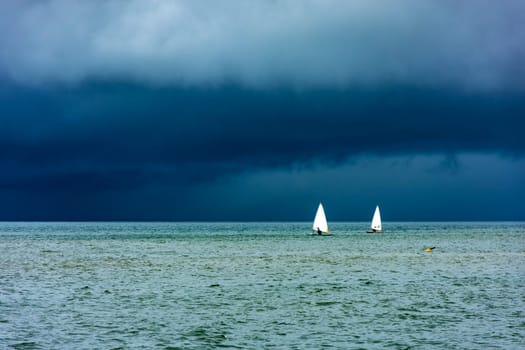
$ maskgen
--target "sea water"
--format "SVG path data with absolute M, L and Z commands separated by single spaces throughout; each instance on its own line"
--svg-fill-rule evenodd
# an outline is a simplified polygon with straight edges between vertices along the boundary
M 213 349 L 217 348 L 362 349 L 525 349 L 525 223 L 455 223 L 385 223 L 384 234 L 366 234 L 368 223 L 331 223 L 332 237 L 310 236 L 310 223 L 0 223 L 0 349 Z M 426 246 L 436 246 L 432 253 L 423 252 Z

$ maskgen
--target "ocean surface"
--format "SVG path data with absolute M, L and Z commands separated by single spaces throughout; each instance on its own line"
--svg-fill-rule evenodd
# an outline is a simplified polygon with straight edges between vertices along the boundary
M 0 223 L 0 349 L 301 349 L 525 349 L 525 223 L 384 223 L 385 234 L 366 234 L 368 223 L 331 223 L 332 237 L 310 236 L 311 223 Z M 422 251 L 428 246 L 437 246 L 431 254 Z

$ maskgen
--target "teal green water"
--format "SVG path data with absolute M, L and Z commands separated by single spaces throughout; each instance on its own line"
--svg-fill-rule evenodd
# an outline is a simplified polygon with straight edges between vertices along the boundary
M 0 349 L 163 349 L 266 348 L 311 349 L 331 348 L 396 349 L 525 349 L 525 223 L 385 223 L 385 234 L 366 234 L 367 223 L 336 223 L 331 225 L 334 237 L 309 236 L 310 223 L 0 223 Z M 423 253 L 424 246 L 437 246 L 433 253 Z

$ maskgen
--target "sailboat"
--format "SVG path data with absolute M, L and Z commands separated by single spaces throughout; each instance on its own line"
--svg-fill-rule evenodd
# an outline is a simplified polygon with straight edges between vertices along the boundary
M 379 206 L 376 206 L 376 207 L 371 224 L 370 229 L 367 233 L 382 233 L 382 226 L 380 213 Z
M 320 203 L 316 213 L 316 215 L 313 223 L 312 230 L 313 231 L 312 235 L 330 235 L 324 210 L 322 203 Z

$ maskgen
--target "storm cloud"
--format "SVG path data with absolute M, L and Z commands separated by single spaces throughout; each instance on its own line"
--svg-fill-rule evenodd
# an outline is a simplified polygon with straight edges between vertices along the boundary
M 524 156 L 525 144 L 520 131 L 524 128 L 525 102 L 518 94 L 462 94 L 397 86 L 371 90 L 319 90 L 304 92 L 276 90 L 263 92 L 236 88 L 203 89 L 148 88 L 126 84 L 94 84 L 77 89 L 54 89 L 12 88 L 0 96 L 3 117 L 0 123 L 0 156 L 5 163 L 15 164 L 27 178 L 27 185 L 49 187 L 75 186 L 76 181 L 65 181 L 69 177 L 77 178 L 87 190 L 90 185 L 105 187 L 135 186 L 147 182 L 164 180 L 186 184 L 212 181 L 219 177 L 258 169 L 297 166 L 309 166 L 316 163 L 342 164 L 352 157 L 364 155 L 379 155 L 487 153 L 520 158 Z M 31 167 L 36 167 L 41 176 L 51 178 L 48 184 L 33 180 Z M 14 173 L 12 185 L 23 180 L 24 176 Z
M 365 86 L 397 83 L 430 87 L 443 86 L 471 89 L 523 89 L 525 85 L 525 25 L 522 18 L 525 11 L 525 3 L 519 0 L 493 1 L 404 0 L 392 1 L 339 0 L 215 1 L 187 0 L 124 1 L 118 0 L 102 1 L 52 0 L 42 1 L 22 0 L 0 4 L 0 75 L 25 84 L 57 83 L 76 84 L 89 80 L 122 80 L 152 84 L 187 86 L 210 86 L 237 84 L 247 87 L 268 88 L 276 87 L 313 88 Z
M 308 220 L 319 200 L 324 200 L 333 220 L 368 220 L 369 207 L 385 203 L 384 214 L 390 220 L 524 220 L 520 202 L 525 195 L 525 139 L 522 135 L 525 125 L 525 25 L 521 18 L 525 8 L 524 1 L 344 1 L 340 0 L 270 1 L 129 1 L 24 0 L 0 3 L 0 220 Z

